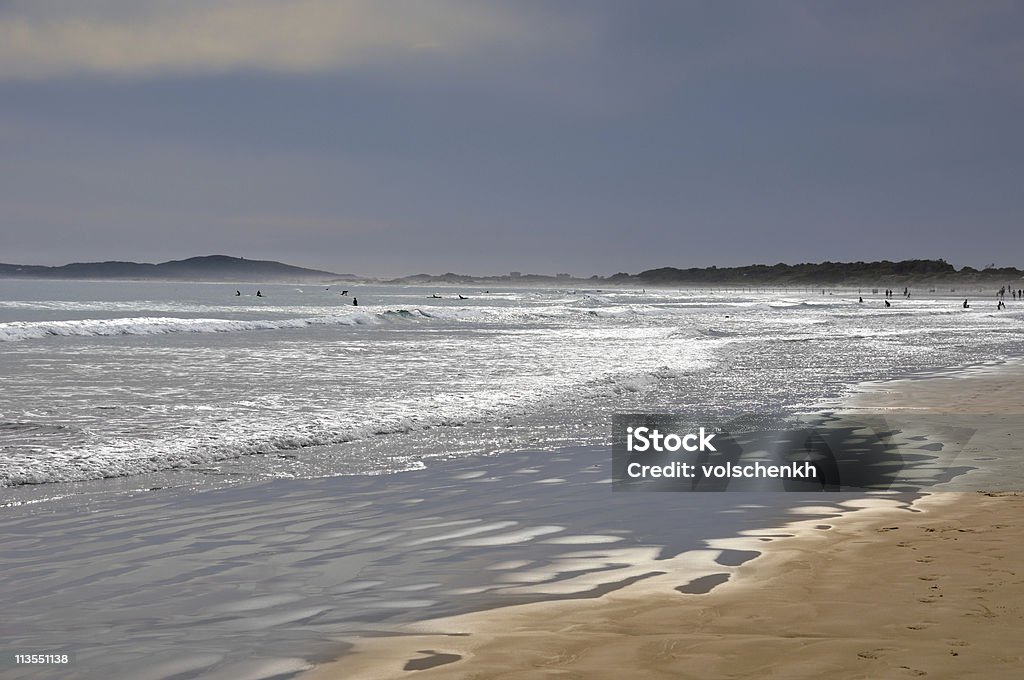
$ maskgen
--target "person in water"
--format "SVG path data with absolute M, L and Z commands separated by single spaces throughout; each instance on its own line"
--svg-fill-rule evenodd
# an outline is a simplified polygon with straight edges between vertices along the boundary
M 353 297 L 352 301 L 352 305 L 354 306 L 358 306 L 358 299 L 355 297 Z
M 884 302 L 886 308 L 892 307 L 891 306 L 890 301 L 886 300 Z
M 239 290 L 236 290 L 236 291 L 235 295 L 238 296 L 242 295 L 241 294 Z
M 863 303 L 863 297 L 859 297 L 859 303 Z
M 963 309 L 969 309 L 970 307 L 967 299 L 965 299 L 962 306 Z
M 347 289 L 345 290 L 343 290 L 340 294 L 343 296 L 347 296 L 349 292 Z
M 260 290 L 257 290 L 256 296 L 259 297 L 263 297 L 263 296 Z
M 460 294 L 458 296 L 460 300 L 464 300 L 468 299 L 468 298 Z

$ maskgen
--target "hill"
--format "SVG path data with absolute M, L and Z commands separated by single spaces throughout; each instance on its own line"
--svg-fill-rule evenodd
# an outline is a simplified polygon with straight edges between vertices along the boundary
M 290 265 L 275 261 L 256 260 L 220 255 L 211 255 L 164 262 L 158 264 L 115 261 L 74 263 L 54 267 L 34 265 L 0 264 L 0 277 L 67 279 L 141 279 L 207 281 L 281 281 L 343 279 L 356 278 L 351 275 L 342 275 Z

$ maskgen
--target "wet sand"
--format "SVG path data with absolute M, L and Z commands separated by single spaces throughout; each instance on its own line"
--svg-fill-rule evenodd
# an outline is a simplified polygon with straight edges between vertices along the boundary
M 353 678 L 838 678 L 1019 678 L 1024 667 L 1024 650 L 1018 642 L 1024 621 L 1024 534 L 1019 519 L 1024 511 L 1024 495 L 983 489 L 971 492 L 935 492 L 918 499 L 910 509 L 891 500 L 864 501 L 866 508 L 823 524 L 819 518 L 785 527 L 792 536 L 763 543 L 764 554 L 734 569 L 728 582 L 712 579 L 681 588 L 677 574 L 656 576 L 596 599 L 538 603 L 490 610 L 412 625 L 405 636 L 359 641 L 355 652 L 304 675 L 308 679 Z M 940 419 L 942 413 L 1014 414 L 1023 412 L 1024 368 L 1005 366 L 951 377 L 884 383 L 853 401 L 856 409 L 882 409 L 898 418 L 903 410 Z M 966 450 L 991 454 L 1006 466 L 1024 457 L 1024 419 L 1007 416 L 985 422 L 971 437 Z M 729 547 L 751 546 L 739 539 Z

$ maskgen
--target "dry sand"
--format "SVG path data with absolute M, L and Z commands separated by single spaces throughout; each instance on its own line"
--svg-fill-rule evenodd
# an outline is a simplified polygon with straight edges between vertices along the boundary
M 913 512 L 884 502 L 840 518 L 823 531 L 817 521 L 793 525 L 795 536 L 764 544 L 764 555 L 735 569 L 731 581 L 705 594 L 681 594 L 672 574 L 648 580 L 593 600 L 547 602 L 486 611 L 419 624 L 405 636 L 359 641 L 353 654 L 313 670 L 305 679 L 396 678 L 782 678 L 1024 678 L 1024 533 L 1024 496 L 1001 492 L 931 493 L 915 503 Z M 1024 370 L 1010 365 L 998 371 L 968 373 L 963 377 L 885 383 L 882 392 L 858 397 L 857 406 L 957 412 L 959 403 L 978 413 L 1023 412 Z M 1003 456 L 1024 455 L 1015 441 L 1024 442 L 1024 427 L 1009 419 L 990 437 Z

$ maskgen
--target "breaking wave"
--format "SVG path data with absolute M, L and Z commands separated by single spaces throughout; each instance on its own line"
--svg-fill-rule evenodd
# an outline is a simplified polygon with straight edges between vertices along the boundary
M 432 318 L 430 314 L 417 310 L 402 310 L 380 312 L 357 312 L 343 315 L 271 320 L 238 320 L 205 318 L 143 317 L 54 321 L 12 322 L 0 323 L 0 342 L 20 341 L 58 336 L 69 337 L 143 335 L 157 335 L 173 333 L 216 333 L 297 328 L 334 325 L 345 326 L 371 325 L 396 320 L 411 320 Z

